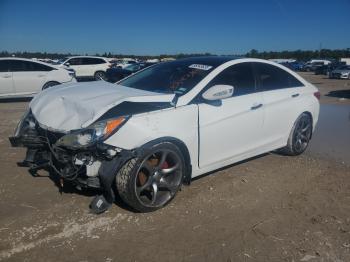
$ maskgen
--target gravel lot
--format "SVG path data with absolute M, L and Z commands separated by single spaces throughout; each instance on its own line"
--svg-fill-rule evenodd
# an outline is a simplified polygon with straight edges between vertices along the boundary
M 0 164 L 1 168 L 0 183 L 0 260 L 11 261 L 197 261 L 350 261 L 350 163 L 337 156 L 338 145 L 333 151 L 325 152 L 323 144 L 331 134 L 327 130 L 336 132 L 337 126 L 326 126 L 339 124 L 325 120 L 316 132 L 310 148 L 304 155 L 297 157 L 286 157 L 274 154 L 268 154 L 226 168 L 193 181 L 190 187 L 185 186 L 172 203 L 165 208 L 153 213 L 141 214 L 131 212 L 118 202 L 111 210 L 99 216 L 89 214 L 87 207 L 92 198 L 92 192 L 80 193 L 69 188 L 61 195 L 53 182 L 48 177 L 32 178 L 26 169 L 17 166 L 16 162 L 21 161 L 26 153 L 23 149 L 11 148 L 7 138 L 13 131 L 28 102 L 0 102 Z M 310 73 L 301 74 L 318 87 L 322 95 L 320 103 L 344 108 L 349 118 L 341 120 L 342 133 L 334 138 L 343 152 L 350 152 L 350 144 L 340 136 L 350 134 L 349 124 L 350 123 L 350 80 L 330 80 L 322 76 L 315 76 Z

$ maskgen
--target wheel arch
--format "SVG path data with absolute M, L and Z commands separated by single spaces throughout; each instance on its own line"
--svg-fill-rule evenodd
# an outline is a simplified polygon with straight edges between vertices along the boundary
M 137 151 L 141 150 L 142 151 L 157 144 L 164 142 L 168 142 L 172 143 L 177 146 L 183 155 L 185 162 L 185 171 L 183 181 L 184 184 L 190 184 L 192 175 L 192 170 L 191 159 L 189 151 L 185 143 L 179 139 L 174 137 L 168 136 L 164 137 L 161 137 L 154 140 L 148 142 L 141 146 Z
M 58 81 L 54 81 L 50 80 L 50 81 L 45 82 L 43 86 L 42 85 L 42 90 L 44 90 L 48 88 L 47 85 L 50 83 L 55 83 L 55 85 L 59 85 L 61 83 Z
M 309 116 L 311 120 L 311 131 L 312 129 L 311 134 L 310 140 L 312 138 L 313 134 L 314 123 L 313 122 L 313 116 L 311 112 L 309 111 L 305 111 L 301 113 L 304 114 L 305 114 Z
M 97 73 L 101 72 L 105 74 L 106 74 L 106 71 L 101 69 L 96 70 L 94 73 L 94 77 Z

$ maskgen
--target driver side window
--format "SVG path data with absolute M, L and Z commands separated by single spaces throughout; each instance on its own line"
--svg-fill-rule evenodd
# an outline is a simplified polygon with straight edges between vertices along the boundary
M 251 62 L 245 62 L 231 66 L 225 69 L 220 73 L 212 80 L 209 83 L 207 87 L 211 87 L 215 85 L 230 85 L 234 87 L 234 92 L 233 97 L 238 96 L 250 94 L 256 92 L 255 83 L 255 79 Z

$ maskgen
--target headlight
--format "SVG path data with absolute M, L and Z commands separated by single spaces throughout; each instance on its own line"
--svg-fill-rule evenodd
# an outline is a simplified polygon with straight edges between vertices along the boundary
M 21 135 L 29 128 L 35 129 L 35 121 L 32 116 L 30 110 L 31 109 L 27 109 L 27 110 L 23 115 L 19 122 L 18 123 L 14 133 L 14 136 L 17 137 Z
M 106 139 L 117 131 L 129 118 L 128 116 L 125 116 L 114 119 L 110 119 L 98 122 L 88 127 L 83 129 L 66 135 L 62 137 L 57 141 L 56 146 L 62 146 L 75 149 L 80 148 L 88 147 L 94 144 L 99 141 L 105 140 Z

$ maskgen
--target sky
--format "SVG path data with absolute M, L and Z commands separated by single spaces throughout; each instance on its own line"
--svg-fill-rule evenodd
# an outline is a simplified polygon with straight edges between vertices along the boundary
M 244 54 L 253 48 L 260 51 L 305 50 L 316 50 L 320 48 L 341 49 L 350 47 L 350 0 L 240 0 L 234 1 L 212 0 L 208 1 L 186 0 L 159 1 L 147 0 L 123 0 L 119 1 L 95 0 L 0 0 L 0 51 L 31 51 L 88 54 L 109 52 L 117 54 L 152 55 L 187 53 Z

